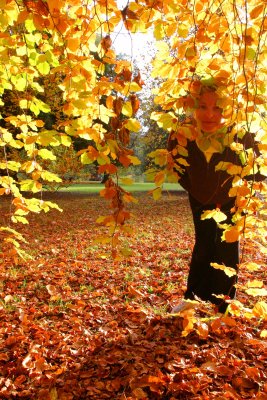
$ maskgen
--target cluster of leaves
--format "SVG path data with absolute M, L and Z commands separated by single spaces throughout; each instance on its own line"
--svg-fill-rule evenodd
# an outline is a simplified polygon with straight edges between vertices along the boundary
M 27 223 L 26 217 L 30 211 L 37 212 L 46 211 L 52 207 L 52 203 L 44 203 L 40 198 L 26 199 L 22 192 L 41 193 L 44 185 L 58 184 L 62 178 L 50 170 L 56 155 L 54 149 L 59 146 L 71 146 L 72 141 L 77 137 L 88 140 L 89 147 L 80 152 L 82 164 L 98 163 L 100 172 L 116 176 L 118 165 L 127 166 L 140 163 L 128 148 L 130 131 L 138 131 L 140 126 L 134 116 L 140 105 L 135 94 L 141 87 L 142 83 L 140 75 L 133 77 L 131 62 L 116 59 L 109 34 L 121 19 L 121 13 L 117 7 L 116 2 L 88 1 L 83 4 L 78 0 L 66 1 L 43 0 L 29 1 L 2 0 L 1 5 L 1 36 L 0 40 L 1 58 L 0 72 L 1 86 L 1 131 L 0 135 L 1 157 L 1 195 L 12 195 L 13 222 Z M 113 199 L 114 212 L 112 225 L 115 226 L 117 217 L 123 207 L 118 186 L 110 181 L 104 194 L 109 199 Z M 110 78 L 105 76 L 105 71 L 110 65 L 114 68 L 114 76 Z M 14 148 L 19 150 L 18 160 L 13 160 Z M 8 241 L 12 240 L 16 243 L 14 237 L 7 237 Z M 7 232 L 5 226 L 2 232 Z
M 159 127 L 175 134 L 178 144 L 174 161 L 166 148 L 154 151 L 150 154 L 156 166 L 149 171 L 149 175 L 153 174 L 157 187 L 153 193 L 155 200 L 161 196 L 162 186 L 165 180 L 174 181 L 179 179 L 178 170 L 182 175 L 186 160 L 188 140 L 195 140 L 196 135 L 195 128 L 191 126 L 180 126 L 183 118 L 191 116 L 200 87 L 204 85 L 215 86 L 219 97 L 218 105 L 222 108 L 226 127 L 231 127 L 231 139 L 225 144 L 237 153 L 242 161 L 243 167 L 228 163 L 222 163 L 216 167 L 225 170 L 233 179 L 233 186 L 228 196 L 236 196 L 236 210 L 233 220 L 235 225 L 224 225 L 225 230 L 224 239 L 228 241 L 235 241 L 245 234 L 259 244 L 259 249 L 266 253 L 266 182 L 256 182 L 253 178 L 258 171 L 266 177 L 266 82 L 265 78 L 266 64 L 266 35 L 267 29 L 266 2 L 262 1 L 184 1 L 154 2 L 148 23 L 145 12 L 148 1 L 129 6 L 138 18 L 131 15 L 129 24 L 135 27 L 153 25 L 158 51 L 154 61 L 153 76 L 163 82 L 154 91 L 156 103 L 162 110 L 152 113 L 152 118 L 158 123 Z M 233 137 L 242 138 L 248 131 L 260 145 L 246 151 L 242 145 L 233 143 Z M 199 143 L 201 149 L 214 147 L 214 152 L 221 148 L 221 142 L 214 141 Z M 210 210 L 205 217 L 214 219 L 220 224 L 222 215 L 215 210 Z
M 227 239 L 234 242 L 246 229 L 256 224 L 253 218 L 256 209 L 261 209 L 263 205 L 257 194 L 266 195 L 266 185 L 246 178 L 260 171 L 266 177 L 266 84 L 265 80 L 266 60 L 266 34 L 267 30 L 266 3 L 253 1 L 200 1 L 163 2 L 162 7 L 158 1 L 154 11 L 154 34 L 158 42 L 158 53 L 154 61 L 154 76 L 162 78 L 163 82 L 155 91 L 156 97 L 155 102 L 161 106 L 162 111 L 153 113 L 152 118 L 157 121 L 158 125 L 169 132 L 176 132 L 178 144 L 177 152 L 182 156 L 177 162 L 176 169 L 183 171 L 187 141 L 194 139 L 194 132 L 189 127 L 178 128 L 182 116 L 191 114 L 195 104 L 194 100 L 202 84 L 215 85 L 220 98 L 218 105 L 222 108 L 226 127 L 232 127 L 230 140 L 227 145 L 239 155 L 243 163 L 243 168 L 229 163 L 217 168 L 224 168 L 230 176 L 234 176 L 233 187 L 229 195 L 237 197 L 236 226 L 228 228 Z M 160 149 L 151 155 L 158 166 L 167 168 L 155 173 L 155 181 L 159 188 L 166 178 L 173 182 L 179 178 L 173 169 L 173 161 L 166 150 Z M 253 149 L 246 152 L 242 146 L 234 146 L 232 138 L 237 137 L 242 138 L 246 132 L 250 132 L 259 143 L 260 154 L 255 155 Z M 217 152 L 221 144 L 214 139 L 213 143 L 201 143 L 202 149 L 211 144 Z M 160 187 L 154 194 L 156 198 L 160 195 Z M 244 214 L 250 214 L 248 219 Z M 167 36 L 169 40 L 163 40 Z
M 111 399 L 124 400 L 151 399 L 232 400 L 251 399 L 262 400 L 266 398 L 266 346 L 264 326 L 267 316 L 267 310 L 258 283 L 264 276 L 264 270 L 241 269 L 239 282 L 238 300 L 242 300 L 243 306 L 237 300 L 232 303 L 232 316 L 217 315 L 212 307 L 203 303 L 194 311 L 188 311 L 179 316 L 172 316 L 167 312 L 181 298 L 186 282 L 186 270 L 192 249 L 194 233 L 186 194 L 164 195 L 158 203 L 146 195 L 138 197 L 140 203 L 132 205 L 135 235 L 132 244 L 134 256 L 115 265 L 102 247 L 93 243 L 97 233 L 94 221 L 105 209 L 105 200 L 80 195 L 53 193 L 45 200 L 56 201 L 65 210 L 64 214 L 54 210 L 45 215 L 32 214 L 29 218 L 31 225 L 23 225 L 22 230 L 34 259 L 26 263 L 20 260 L 12 268 L 7 253 L 1 261 L 0 276 L 0 398 L 11 400 L 19 399 L 54 400 Z M 267 261 L 257 253 L 257 249 L 252 242 L 244 256 L 244 260 L 256 259 L 264 265 Z M 2 203 L 1 224 L 9 215 L 9 201 Z

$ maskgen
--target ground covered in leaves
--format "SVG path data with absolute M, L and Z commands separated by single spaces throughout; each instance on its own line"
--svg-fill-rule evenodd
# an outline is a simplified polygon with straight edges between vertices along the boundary
M 135 236 L 126 243 L 133 249 L 133 255 L 126 261 L 114 264 L 107 250 L 93 242 L 97 232 L 94 221 L 99 215 L 107 213 L 107 204 L 97 196 L 88 196 L 58 193 L 54 196 L 64 212 L 53 211 L 49 213 L 30 216 L 30 225 L 21 227 L 28 242 L 27 250 L 34 257 L 32 261 L 14 263 L 7 257 L 2 258 L 0 268 L 0 399 L 64 400 L 101 399 L 123 400 L 138 399 L 204 399 L 208 400 L 241 399 L 252 399 L 263 400 L 267 398 L 266 368 L 267 352 L 266 341 L 261 335 L 265 323 L 262 316 L 249 318 L 242 314 L 238 316 L 224 316 L 217 314 L 212 307 L 201 305 L 194 311 L 188 311 L 179 316 L 173 316 L 168 313 L 170 309 L 182 296 L 185 287 L 188 265 L 193 244 L 193 228 L 186 195 L 179 193 L 165 196 L 156 203 L 146 195 L 140 195 L 138 204 L 132 206 Z M 2 202 L 1 225 L 5 224 L 8 218 L 9 204 Z M 244 257 L 253 260 L 261 256 L 249 245 Z M 249 307 L 254 300 L 240 291 L 238 298 Z M 264 268 L 258 273 L 253 272 L 253 278 L 264 279 Z M 241 271 L 240 282 L 250 278 Z

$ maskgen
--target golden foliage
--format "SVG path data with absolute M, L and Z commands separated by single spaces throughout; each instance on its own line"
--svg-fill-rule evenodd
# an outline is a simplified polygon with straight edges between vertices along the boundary
M 249 219 L 264 207 L 259 195 L 266 196 L 266 185 L 257 183 L 248 178 L 255 170 L 267 175 L 266 94 L 266 62 L 267 2 L 262 0 L 208 0 L 130 1 L 123 11 L 119 10 L 115 0 L 81 2 L 77 0 L 44 0 L 29 1 L 1 0 L 0 67 L 1 123 L 0 134 L 1 160 L 0 195 L 10 195 L 22 205 L 25 201 L 22 190 L 37 192 L 42 191 L 44 182 L 57 182 L 58 176 L 45 169 L 46 159 L 53 161 L 55 155 L 53 149 L 59 146 L 69 146 L 74 138 L 79 137 L 88 140 L 88 147 L 80 152 L 81 162 L 85 164 L 95 163 L 99 165 L 99 172 L 110 174 L 102 195 L 110 200 L 113 214 L 104 221 L 115 229 L 120 225 L 124 228 L 129 216 L 124 206 L 124 198 L 131 199 L 118 185 L 118 171 L 120 166 L 125 168 L 140 163 L 129 148 L 131 132 L 138 132 L 141 128 L 136 114 L 139 108 L 138 92 L 144 83 L 140 75 L 134 76 L 131 63 L 126 60 L 118 60 L 112 45 L 111 34 L 122 20 L 128 32 L 153 30 L 157 45 L 157 53 L 153 62 L 152 76 L 159 78 L 162 83 L 156 90 L 155 101 L 162 109 L 151 116 L 163 129 L 175 132 L 179 144 L 177 151 L 181 157 L 177 162 L 176 169 L 182 172 L 185 161 L 187 140 L 194 138 L 194 131 L 188 127 L 178 130 L 177 126 L 181 116 L 190 113 L 194 105 L 188 93 L 198 93 L 197 77 L 208 84 L 217 83 L 226 126 L 234 126 L 233 134 L 241 136 L 250 131 L 260 143 L 260 153 L 257 157 L 252 153 L 245 154 L 240 147 L 233 150 L 245 157 L 242 171 L 232 165 L 224 166 L 230 174 L 236 176 L 231 194 L 237 197 L 236 226 L 226 230 L 224 239 L 233 241 L 246 231 L 245 226 L 254 227 Z M 154 198 L 158 198 L 161 192 L 160 187 L 165 179 L 179 179 L 170 156 L 163 150 L 157 150 L 153 155 L 158 166 L 165 171 L 154 174 L 158 187 L 153 193 Z M 15 164 L 10 155 L 14 148 L 19 149 L 24 158 Z M 215 141 L 208 143 L 209 149 L 220 150 L 221 143 Z M 24 181 L 19 182 L 14 172 L 26 174 Z M 56 119 L 48 128 L 47 118 L 51 113 Z M 12 221 L 25 223 L 24 215 L 16 216 Z M 256 241 L 255 225 L 250 237 Z M 115 75 L 109 76 L 107 72 L 112 66 Z M 40 207 L 33 206 L 31 211 L 40 212 Z M 29 201 L 28 208 L 35 203 L 34 198 Z M 114 243 L 119 241 L 113 232 Z M 11 107 L 5 108 L 11 98 Z M 218 219 L 218 211 L 213 214 Z

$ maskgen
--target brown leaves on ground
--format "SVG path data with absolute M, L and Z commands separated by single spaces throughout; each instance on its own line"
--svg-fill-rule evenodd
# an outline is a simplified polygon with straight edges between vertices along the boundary
M 64 213 L 53 211 L 47 214 L 31 216 L 30 225 L 23 227 L 28 246 L 34 260 L 13 265 L 8 258 L 2 260 L 0 272 L 0 399 L 66 400 L 101 399 L 127 400 L 138 399 L 194 399 L 219 400 L 253 399 L 262 400 L 267 398 L 266 371 L 266 344 L 260 334 L 264 327 L 262 318 L 222 317 L 215 314 L 213 308 L 203 305 L 196 311 L 189 310 L 179 317 L 168 314 L 171 306 L 181 299 L 186 282 L 187 268 L 193 244 L 193 229 L 186 195 L 164 196 L 162 200 L 155 202 L 141 195 L 134 211 L 135 238 L 128 243 L 135 254 L 127 261 L 114 265 L 105 249 L 98 247 L 93 241 L 97 233 L 94 222 L 97 217 L 105 212 L 106 203 L 98 197 L 56 194 L 57 202 L 64 209 Z M 245 256 L 250 259 L 259 257 L 252 248 Z M 262 270 L 256 274 L 253 270 L 253 278 L 262 279 L 264 274 Z M 246 304 L 251 300 L 242 293 L 239 298 Z M 2 219 L 6 218 L 8 207 L 2 207 Z M 251 278 L 243 275 L 240 281 Z

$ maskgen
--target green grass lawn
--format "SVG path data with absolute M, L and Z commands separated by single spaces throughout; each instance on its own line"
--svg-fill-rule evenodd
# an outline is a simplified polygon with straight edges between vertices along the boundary
M 60 191 L 69 192 L 93 193 L 97 193 L 102 189 L 104 188 L 104 184 L 94 182 L 86 184 L 84 183 L 78 184 L 74 184 L 68 187 L 62 188 L 61 187 Z M 142 192 L 146 191 L 153 190 L 155 187 L 154 183 L 135 183 L 131 185 L 122 185 L 122 187 L 126 190 L 130 192 Z M 175 183 L 165 183 L 163 187 L 163 190 L 169 191 L 173 191 L 182 190 L 181 186 Z

